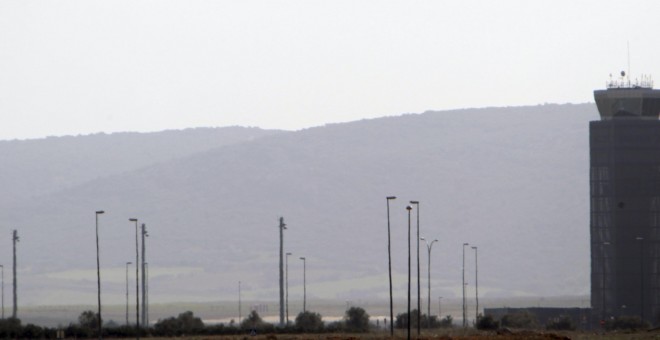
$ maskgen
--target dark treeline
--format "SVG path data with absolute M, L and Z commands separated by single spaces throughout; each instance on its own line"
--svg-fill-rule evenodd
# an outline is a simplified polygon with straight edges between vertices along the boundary
M 365 310 L 359 307 L 352 307 L 347 310 L 343 320 L 326 324 L 322 320 L 322 315 L 309 311 L 303 312 L 297 315 L 294 322 L 282 327 L 276 327 L 272 324 L 263 321 L 256 311 L 252 311 L 239 325 L 233 320 L 228 324 L 205 325 L 201 319 L 189 311 L 180 314 L 176 317 L 161 319 L 149 328 L 140 328 L 140 336 L 176 337 L 198 335 L 229 335 L 275 333 L 312 333 L 335 332 L 366 332 L 370 330 L 369 317 Z M 98 314 L 91 311 L 84 311 L 78 318 L 78 322 L 54 328 L 43 327 L 32 324 L 23 325 L 20 319 L 11 319 L 0 320 L 0 339 L 42 339 L 71 338 L 93 338 L 98 336 Z M 104 337 L 120 338 L 125 337 L 135 337 L 137 331 L 134 325 L 118 325 L 111 321 L 105 324 L 102 330 Z

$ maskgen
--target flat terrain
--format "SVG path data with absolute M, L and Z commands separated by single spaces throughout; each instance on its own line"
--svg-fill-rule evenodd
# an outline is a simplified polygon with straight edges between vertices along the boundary
M 471 330 L 466 331 L 458 330 L 451 330 L 444 332 L 423 334 L 419 338 L 411 335 L 411 339 L 420 340 L 447 340 L 451 339 L 472 340 L 494 339 L 505 340 L 548 339 L 575 339 L 582 340 L 595 339 L 618 340 L 660 339 L 660 332 L 611 332 L 607 333 L 587 332 L 579 332 L 561 331 L 557 332 L 543 331 L 529 331 L 519 330 L 515 331 L 486 332 Z M 397 332 L 394 338 L 390 338 L 387 333 L 351 334 L 270 334 L 252 336 L 246 335 L 218 336 L 200 336 L 182 337 L 178 339 L 217 340 L 392 340 L 405 340 L 407 335 Z M 146 338 L 156 340 L 172 339 L 174 338 Z

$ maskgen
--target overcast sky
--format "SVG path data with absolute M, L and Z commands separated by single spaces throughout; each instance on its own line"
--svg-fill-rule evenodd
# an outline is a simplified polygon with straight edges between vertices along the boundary
M 629 42 L 632 77 L 648 74 L 660 77 L 660 1 L 387 1 L 310 1 L 203 1 L 139 0 L 117 1 L 52 1 L 4 0 L 0 4 L 0 139 L 28 138 L 124 131 L 154 131 L 192 127 L 240 125 L 284 129 L 298 129 L 331 123 L 430 110 L 493 106 L 509 106 L 592 101 L 592 89 L 602 88 L 608 77 L 627 68 Z

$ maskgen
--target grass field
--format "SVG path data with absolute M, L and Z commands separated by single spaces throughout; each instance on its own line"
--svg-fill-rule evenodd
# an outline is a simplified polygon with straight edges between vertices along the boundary
M 455 329 L 436 332 L 422 333 L 419 338 L 415 334 L 411 334 L 411 339 L 418 340 L 446 340 L 453 339 L 472 340 L 495 339 L 504 340 L 565 339 L 588 340 L 594 339 L 621 340 L 660 339 L 660 332 L 614 332 L 602 333 L 592 332 L 558 331 L 553 332 L 516 330 L 495 332 L 489 332 L 473 330 L 460 330 Z M 374 332 L 366 334 L 341 334 L 337 333 L 315 334 L 261 334 L 253 336 L 247 335 L 215 336 L 184 336 L 177 339 L 216 340 L 393 340 L 407 340 L 406 333 L 397 331 L 392 339 L 387 332 Z M 157 340 L 174 339 L 172 338 L 155 338 L 146 339 Z

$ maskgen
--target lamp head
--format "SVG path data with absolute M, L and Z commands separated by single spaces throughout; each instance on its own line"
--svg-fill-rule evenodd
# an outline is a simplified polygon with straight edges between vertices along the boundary
M 392 200 L 396 199 L 396 196 L 387 196 L 386 199 L 388 200 Z
M 105 212 L 103 210 L 99 210 L 99 211 L 94 212 L 97 214 L 102 214 Z
M 419 201 L 415 201 L 411 200 L 410 203 L 413 204 L 419 204 Z
M 412 211 L 412 206 L 408 205 L 407 207 L 406 205 L 406 210 L 410 211 L 411 209 Z
M 286 255 L 292 255 L 292 253 L 291 252 L 287 252 Z
M 132 222 L 136 222 L 139 220 L 136 218 L 129 218 L 129 221 Z

